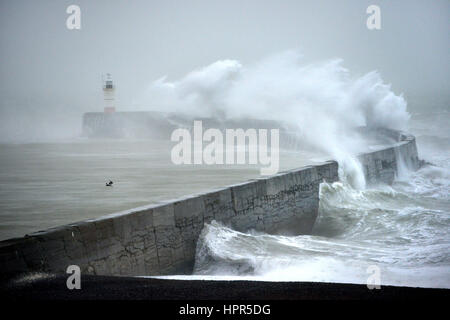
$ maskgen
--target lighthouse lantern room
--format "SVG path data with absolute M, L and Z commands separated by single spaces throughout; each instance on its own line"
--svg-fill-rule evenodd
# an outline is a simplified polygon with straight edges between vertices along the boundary
M 104 104 L 104 112 L 107 113 L 111 113 L 115 112 L 115 103 L 114 99 L 115 93 L 115 85 L 114 85 L 112 77 L 110 73 L 107 73 L 106 75 L 102 77 L 103 79 Z

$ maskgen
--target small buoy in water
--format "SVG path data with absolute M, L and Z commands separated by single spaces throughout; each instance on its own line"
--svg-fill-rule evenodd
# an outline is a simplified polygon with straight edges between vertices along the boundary
M 109 182 L 106 183 L 106 186 L 112 186 L 113 184 L 113 183 L 110 179 Z

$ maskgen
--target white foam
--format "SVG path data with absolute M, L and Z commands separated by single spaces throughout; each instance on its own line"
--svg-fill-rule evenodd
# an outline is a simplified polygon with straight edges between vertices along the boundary
M 400 129 L 406 129 L 409 116 L 406 110 L 406 102 L 403 97 L 394 94 L 389 85 L 384 84 L 379 74 L 375 71 L 354 79 L 339 58 L 312 64 L 303 64 L 301 55 L 295 51 L 286 51 L 247 65 L 235 60 L 221 60 L 193 71 L 176 81 L 169 81 L 164 77 L 152 83 L 140 100 L 142 105 L 158 105 L 163 107 L 164 111 L 171 110 L 194 117 L 239 118 L 251 118 L 279 120 L 296 129 L 306 145 L 312 145 L 336 159 L 349 168 L 348 172 L 352 171 L 352 181 L 355 187 L 364 187 L 364 182 L 360 170 L 351 155 L 365 148 L 367 144 L 353 131 L 354 127 L 362 125 Z

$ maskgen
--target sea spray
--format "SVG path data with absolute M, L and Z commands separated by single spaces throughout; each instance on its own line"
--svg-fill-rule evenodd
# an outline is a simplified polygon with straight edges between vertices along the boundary
M 359 126 L 378 127 L 407 130 L 409 116 L 404 97 L 393 93 L 389 85 L 384 84 L 378 72 L 371 72 L 361 77 L 352 77 L 341 60 L 337 59 L 306 65 L 296 51 L 287 51 L 248 65 L 232 60 L 223 60 L 191 72 L 179 80 L 171 81 L 163 78 L 151 84 L 143 99 L 162 106 L 167 110 L 177 111 L 195 117 L 272 119 L 287 123 L 296 130 L 305 147 L 314 146 L 340 162 L 340 182 L 321 184 L 319 215 L 311 235 L 288 236 L 238 232 L 217 222 L 206 224 L 198 240 L 193 278 L 217 277 L 282 281 L 312 281 L 366 283 L 368 268 L 373 265 L 380 267 L 382 284 L 386 284 L 450 288 L 450 266 L 448 231 L 450 226 L 448 194 L 448 156 L 443 167 L 426 166 L 415 172 L 408 172 L 407 164 L 398 159 L 399 174 L 393 186 L 366 186 L 362 168 L 355 155 L 369 143 L 354 129 Z
M 340 180 L 348 184 L 352 187 L 358 189 L 364 189 L 366 185 L 365 176 L 361 164 L 358 159 L 353 156 L 349 155 L 344 155 L 336 160 L 340 163 L 339 164 L 338 174 Z
M 197 268 L 193 277 L 197 279 L 209 278 L 246 279 L 273 281 L 306 281 L 366 283 L 368 267 L 375 265 L 380 268 L 381 285 L 391 285 L 450 288 L 450 241 L 448 235 L 450 224 L 450 205 L 449 198 L 450 176 L 448 157 L 443 160 L 443 153 L 429 152 L 436 157 L 429 159 L 440 163 L 440 165 L 425 165 L 417 171 L 410 171 L 406 163 L 402 164 L 406 174 L 398 176 L 392 186 L 384 185 L 368 186 L 364 189 L 353 188 L 347 181 L 320 184 L 319 215 L 311 235 L 281 236 L 238 232 L 217 223 L 212 223 L 212 228 L 205 228 L 199 243 L 204 249 L 205 255 L 196 257 L 196 266 L 202 266 L 201 270 Z M 215 237 L 227 233 L 227 237 Z
M 245 65 L 235 60 L 221 60 L 193 71 L 177 81 L 168 81 L 165 76 L 153 82 L 141 98 L 143 104 L 149 101 L 154 105 L 162 106 L 165 111 L 169 110 L 195 117 L 272 119 L 284 123 L 294 130 L 303 143 L 303 148 L 314 147 L 338 160 L 346 172 L 340 176 L 356 188 L 364 188 L 365 183 L 361 168 L 353 155 L 362 150 L 367 144 L 354 128 L 359 126 L 382 127 L 397 129 L 406 129 L 409 116 L 404 98 L 393 93 L 389 85 L 384 84 L 379 74 L 374 71 L 358 78 L 351 77 L 350 73 L 343 65 L 343 60 L 337 59 L 310 64 L 303 64 L 301 55 L 296 51 L 291 50 L 270 56 L 251 64 Z
M 396 181 L 393 186 L 381 185 L 358 190 L 343 182 L 322 183 L 320 189 L 320 201 L 319 216 L 312 233 L 308 235 L 288 236 L 236 231 L 215 221 L 205 226 L 198 243 L 194 274 L 194 278 L 223 277 L 230 279 L 249 279 L 271 281 L 306 281 L 366 283 L 368 267 L 375 265 L 380 268 L 382 285 L 399 285 L 450 288 L 449 254 L 450 244 L 447 233 L 450 224 L 448 200 L 438 195 L 448 189 L 448 184 L 443 184 L 439 181 L 434 181 L 435 177 L 449 178 L 444 172 L 431 168 L 425 167 L 416 172 L 412 172 L 410 181 Z

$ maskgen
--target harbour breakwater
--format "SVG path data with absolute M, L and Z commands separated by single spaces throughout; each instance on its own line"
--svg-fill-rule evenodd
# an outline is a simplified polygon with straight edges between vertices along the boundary
M 192 129 L 192 124 L 194 119 L 186 116 L 181 116 L 175 113 L 167 113 L 152 111 L 135 111 L 133 112 L 113 112 L 109 113 L 101 112 L 88 112 L 83 115 L 82 126 L 82 135 L 91 138 L 126 138 L 130 137 L 147 138 L 168 138 L 174 130 L 180 128 Z M 201 121 L 206 128 L 240 128 L 245 129 L 252 128 L 267 129 L 280 128 L 280 123 L 272 120 L 236 119 L 221 120 L 214 118 L 200 118 L 196 117 L 195 120 Z
M 317 217 L 319 204 L 319 186 L 322 181 L 333 182 L 338 180 L 338 163 L 333 160 L 320 164 L 287 171 L 273 176 L 256 179 L 205 193 L 159 203 L 38 232 L 22 237 L 0 242 L 0 269 L 2 273 L 26 271 L 39 271 L 61 273 L 70 265 L 78 265 L 84 274 L 111 275 L 147 275 L 188 274 L 192 271 L 195 260 L 196 243 L 204 224 L 216 220 L 239 231 L 254 230 L 274 234 L 306 234 L 310 232 Z M 414 136 L 384 128 L 371 132 L 386 137 L 392 141 L 391 145 L 357 156 L 368 183 L 391 183 L 404 166 L 416 170 L 420 164 Z

